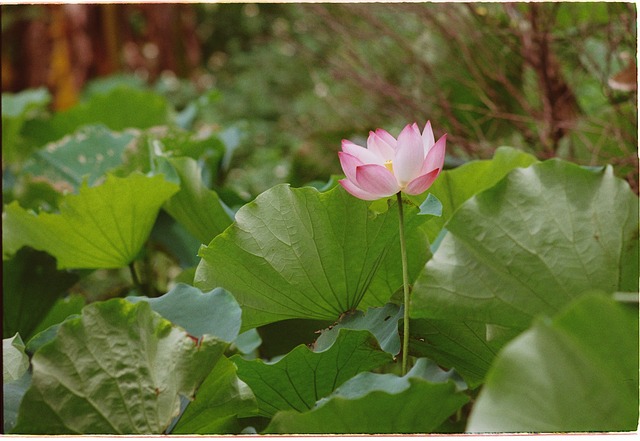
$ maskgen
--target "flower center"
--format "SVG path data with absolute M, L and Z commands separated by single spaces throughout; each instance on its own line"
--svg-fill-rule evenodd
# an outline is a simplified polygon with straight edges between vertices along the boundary
M 384 164 L 384 165 L 389 171 L 393 173 L 393 165 L 392 160 L 386 160 Z

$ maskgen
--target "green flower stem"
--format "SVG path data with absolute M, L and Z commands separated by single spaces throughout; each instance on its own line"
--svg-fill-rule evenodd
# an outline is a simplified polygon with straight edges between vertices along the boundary
M 138 277 L 135 268 L 133 260 L 129 265 L 128 265 L 133 283 L 139 292 L 139 294 L 144 294 L 144 290 L 142 285 Z
M 403 274 L 404 309 L 403 343 L 402 346 L 402 376 L 406 375 L 407 371 L 408 348 L 409 338 L 409 306 L 410 296 L 406 244 L 404 226 L 404 221 L 403 206 L 401 192 L 397 192 L 397 196 L 399 215 L 399 231 L 401 250 L 401 254 Z

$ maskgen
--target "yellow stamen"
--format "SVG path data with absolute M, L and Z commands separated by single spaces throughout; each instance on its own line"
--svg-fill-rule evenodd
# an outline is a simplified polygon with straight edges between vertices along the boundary
M 393 165 L 392 160 L 388 160 L 386 161 L 385 161 L 384 165 L 389 171 L 393 173 Z

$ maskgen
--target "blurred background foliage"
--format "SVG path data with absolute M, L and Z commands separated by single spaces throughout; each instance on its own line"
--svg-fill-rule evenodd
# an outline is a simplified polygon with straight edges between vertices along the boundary
M 14 93 L 44 86 L 50 95 L 46 108 L 51 113 L 75 107 L 93 93 L 121 83 L 162 94 L 179 114 L 184 127 L 193 131 L 234 127 L 238 145 L 224 179 L 245 200 L 282 181 L 302 186 L 340 172 L 336 155 L 343 137 L 363 142 L 369 130 L 382 127 L 396 134 L 407 122 L 431 120 L 438 136 L 448 132 L 449 165 L 491 156 L 497 146 L 510 145 L 532 153 L 542 159 L 557 156 L 585 165 L 609 164 L 638 191 L 637 131 L 636 6 L 632 3 L 567 3 L 229 4 L 83 4 L 2 6 L 2 91 Z

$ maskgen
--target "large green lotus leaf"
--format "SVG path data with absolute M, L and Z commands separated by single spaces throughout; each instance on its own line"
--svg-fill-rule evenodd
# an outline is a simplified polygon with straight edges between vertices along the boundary
M 455 380 L 455 375 L 440 370 L 435 364 L 421 358 L 406 376 L 400 377 L 390 374 L 361 373 L 344 384 L 329 397 L 319 402 L 312 410 L 302 413 L 294 411 L 283 411 L 276 414 L 266 429 L 265 433 L 311 434 L 346 434 L 415 433 L 428 433 L 434 431 L 451 415 L 463 406 L 468 400 L 467 396 L 460 391 L 464 386 Z
M 330 347 L 337 339 L 341 329 L 366 330 L 370 331 L 376 338 L 382 350 L 395 356 L 399 353 L 401 348 L 400 337 L 398 331 L 398 321 L 402 319 L 404 310 L 403 306 L 390 303 L 383 307 L 377 308 L 369 308 L 366 313 L 359 310 L 355 311 L 340 318 L 337 323 L 330 327 L 321 331 L 320 335 L 313 346 L 315 351 L 321 351 Z
M 630 312 L 603 295 L 585 295 L 573 303 L 552 321 L 539 320 L 531 328 L 507 345 L 497 358 L 488 375 L 486 383 L 472 411 L 467 428 L 467 432 L 583 432 L 634 431 L 638 426 L 638 311 Z
M 166 159 L 178 175 L 181 185 L 180 191 L 174 195 L 162 207 L 187 230 L 202 243 L 207 244 L 216 236 L 221 233 L 231 224 L 232 220 L 222 204 L 216 192 L 207 188 L 202 181 L 201 171 L 196 160 L 188 157 Z
M 30 173 L 36 176 L 44 176 L 55 182 L 63 181 L 68 183 L 76 191 L 86 179 L 90 187 L 108 171 L 122 164 L 122 157 L 126 147 L 134 138 L 133 133 L 114 133 L 102 125 L 85 127 L 58 141 L 47 145 L 34 154 L 30 163 L 25 165 L 24 172 Z
M 36 332 L 36 328 L 45 317 L 56 302 L 66 291 L 80 279 L 77 275 L 66 271 L 60 271 L 56 269 L 56 259 L 44 252 L 25 247 L 21 249 L 9 260 L 3 262 L 2 298 L 3 304 L 2 312 L 3 338 L 7 338 L 18 332 L 28 341 Z
M 246 360 L 236 355 L 232 359 L 237 366 L 239 378 L 250 386 L 257 398 L 259 414 L 269 417 L 281 410 L 289 410 L 304 411 L 312 408 L 319 399 L 327 396 L 348 379 L 363 371 L 368 371 L 392 361 L 391 355 L 380 350 L 378 343 L 370 332 L 342 329 L 332 346 L 322 352 L 314 352 L 303 345 L 298 346 L 274 364 L 267 364 L 261 360 Z
M 427 192 L 415 200 L 420 201 L 429 194 L 433 194 L 442 204 L 442 216 L 434 218 L 425 225 L 429 240 L 433 243 L 441 229 L 452 216 L 457 208 L 474 195 L 493 186 L 512 170 L 518 167 L 527 167 L 537 162 L 534 156 L 509 147 L 500 147 L 495 152 L 494 157 L 490 160 L 484 160 L 472 161 L 454 169 L 443 171 Z
M 257 407 L 256 400 L 251 390 L 246 384 L 239 380 L 236 373 L 237 369 L 232 362 L 225 358 L 221 358 L 199 388 L 196 397 L 188 406 L 171 432 L 173 434 L 218 434 L 239 433 L 243 428 L 237 418 L 255 413 Z
M 228 344 L 209 337 L 197 342 L 154 312 L 146 302 L 134 304 L 123 299 L 113 299 L 108 301 L 90 304 L 84 309 L 81 317 L 65 321 L 61 326 L 55 339 L 38 350 L 32 358 L 33 374 L 32 385 L 23 398 L 14 432 L 36 434 L 161 434 L 180 411 L 180 396 L 191 397 L 223 353 Z
M 115 131 L 121 131 L 128 128 L 144 129 L 169 123 L 169 105 L 164 97 L 154 92 L 128 87 L 119 87 L 102 94 L 94 94 L 88 100 L 77 105 L 68 110 L 57 113 L 47 121 L 29 121 L 25 127 L 34 143 L 41 146 L 60 139 L 85 125 L 100 123 Z
M 173 194 L 178 191 L 178 186 L 168 182 L 161 176 L 148 177 L 135 173 L 125 178 L 108 175 L 105 184 L 90 188 L 84 185 L 80 189 L 79 194 L 67 195 L 61 203 L 59 214 L 41 213 L 36 215 L 23 209 L 15 202 L 6 206 L 3 215 L 3 252 L 10 255 L 25 245 L 47 252 L 57 258 L 58 268 L 117 268 L 125 266 L 133 261 L 150 233 L 161 205 Z
M 401 254 L 399 236 L 391 242 L 389 248 L 373 277 L 366 293 L 362 300 L 358 305 L 359 309 L 364 310 L 370 307 L 378 307 L 384 305 L 395 297 L 402 298 L 403 284 L 401 266 Z M 406 222 L 405 228 L 407 248 L 408 272 L 410 283 L 417 279 L 431 255 L 429 244 L 425 230 L 426 226 L 432 222 L 433 216 L 416 216 L 412 209 Z M 397 212 L 397 206 L 393 205 L 390 209 Z M 420 228 L 415 227 L 420 224 Z
M 386 254 L 398 240 L 398 222 L 397 207 L 393 206 L 384 214 L 375 215 L 368 210 L 368 204 L 351 196 L 339 186 L 323 194 L 310 187 L 292 189 L 287 185 L 279 185 L 265 192 L 237 212 L 235 223 L 199 252 L 202 259 L 196 273 L 195 284 L 204 290 L 219 286 L 231 291 L 243 308 L 243 330 L 277 321 L 292 318 L 335 320 L 344 312 L 355 309 L 363 298 Z M 416 228 L 427 217 L 415 216 L 416 208 L 407 208 L 407 231 Z M 401 273 L 401 262 L 396 258 L 396 271 Z M 424 246 L 420 242 L 412 246 Z
M 508 341 L 517 335 L 519 331 L 507 330 L 495 336 L 487 335 L 486 325 L 480 322 L 447 320 L 417 319 L 411 320 L 410 329 L 409 351 L 411 355 L 419 357 L 426 357 L 435 361 L 441 366 L 448 368 L 454 368 L 463 377 L 471 389 L 482 383 L 488 370 L 501 347 Z
M 523 169 L 516 169 L 497 185 L 471 198 L 458 209 L 447 225 L 449 232 L 415 284 L 410 314 L 414 318 L 426 318 L 476 321 L 524 330 L 537 314 L 551 316 L 573 299 L 589 289 L 599 289 L 608 292 L 637 290 L 638 273 L 637 255 L 638 225 L 638 200 L 626 183 L 614 176 L 611 168 L 596 172 L 559 160 L 551 160 Z
M 220 288 L 204 293 L 197 288 L 185 284 L 179 283 L 169 292 L 158 298 L 138 297 L 130 297 L 126 299 L 134 303 L 142 301 L 148 302 L 154 311 L 158 313 L 173 323 L 183 328 L 191 335 L 199 338 L 205 335 L 212 335 L 223 341 L 232 342 L 238 337 L 241 321 L 241 311 L 239 305 L 231 294 Z

